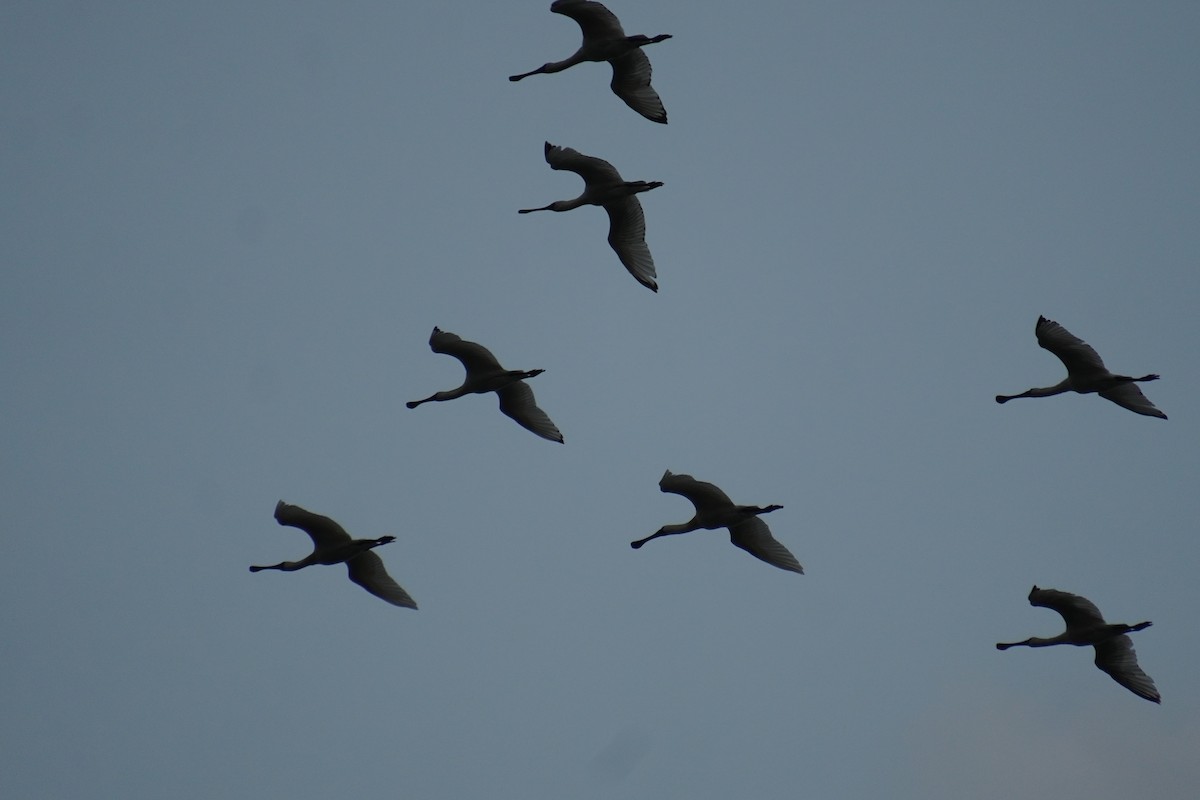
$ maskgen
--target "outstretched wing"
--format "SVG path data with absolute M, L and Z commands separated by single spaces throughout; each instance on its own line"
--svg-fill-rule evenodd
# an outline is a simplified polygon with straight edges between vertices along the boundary
M 667 113 L 659 96 L 651 84 L 652 69 L 649 59 L 640 47 L 611 60 L 613 75 L 610 86 L 613 92 L 630 107 L 646 118 L 662 124 L 667 124 Z
M 1134 382 L 1127 382 L 1110 389 L 1098 392 L 1100 396 L 1138 414 L 1166 419 L 1168 417 L 1154 405 Z
M 396 606 L 417 609 L 417 604 L 406 591 L 395 582 L 388 574 L 380 557 L 368 550 L 346 561 L 349 579 L 364 588 L 370 593 Z
M 1126 635 L 1120 635 L 1095 645 L 1095 663 L 1097 667 L 1108 674 L 1117 682 L 1139 696 L 1156 703 L 1160 703 L 1161 697 L 1153 681 L 1138 665 L 1130 637 Z
M 1044 589 L 1034 586 L 1027 598 L 1032 606 L 1049 608 L 1059 613 L 1064 619 L 1068 628 L 1076 628 L 1085 629 L 1105 624 L 1104 618 L 1098 608 L 1090 601 L 1078 595 L 1051 589 Z
M 731 541 L 736 546 L 765 562 L 781 569 L 803 574 L 803 568 L 791 552 L 773 537 L 766 523 L 757 515 L 729 528 Z
M 615 167 L 605 160 L 582 154 L 572 148 L 553 145 L 547 141 L 544 146 L 545 159 L 552 169 L 572 171 L 579 175 L 589 184 L 604 184 L 619 183 L 623 180 Z
M 455 334 L 447 332 L 435 327 L 429 341 L 430 348 L 434 352 L 453 356 L 461 362 L 468 373 L 484 373 L 503 370 L 496 358 L 488 349 L 474 342 L 464 340 Z
M 617 17 L 601 3 L 590 0 L 555 0 L 551 6 L 551 11 L 570 17 L 578 23 L 582 31 L 584 41 L 603 41 L 626 36 Z
M 630 274 L 640 283 L 653 291 L 657 292 L 656 271 L 652 256 L 645 242 L 645 224 L 642 206 L 634 194 L 608 201 L 604 207 L 610 217 L 610 228 L 608 236 L 608 242 Z
M 333 548 L 351 542 L 351 537 L 340 525 L 330 518 L 310 512 L 300 506 L 288 504 L 279 500 L 274 511 L 274 518 L 281 525 L 299 528 L 309 535 L 317 550 Z
M 1039 345 L 1056 355 L 1063 363 L 1069 372 L 1081 376 L 1108 372 L 1100 356 L 1090 345 L 1072 334 L 1058 323 L 1040 315 L 1035 331 Z
M 532 389 L 523 381 L 515 381 L 497 390 L 500 410 L 523 427 L 537 435 L 552 441 L 563 443 L 564 437 L 545 412 L 536 405 Z
M 660 491 L 668 493 L 674 493 L 686 497 L 696 508 L 698 512 L 705 510 L 716 510 L 733 506 L 731 499 L 719 488 L 713 484 L 696 480 L 689 474 L 675 474 L 667 470 L 659 481 Z

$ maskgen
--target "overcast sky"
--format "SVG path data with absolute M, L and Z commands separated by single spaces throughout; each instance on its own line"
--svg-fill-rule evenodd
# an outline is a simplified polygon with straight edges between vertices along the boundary
M 603 63 L 510 84 L 506 77 L 573 53 L 580 31 L 547 3 L 100 3 L 6 2 L 0 12 L 0 453 L 6 549 L 0 564 L 0 796 L 15 798 L 881 798 L 943 800 L 1036 797 L 1192 799 L 1200 782 L 1199 456 L 1200 4 L 1085 2 L 734 3 L 612 0 L 627 32 L 675 36 L 646 50 L 671 124 L 649 123 L 612 95 Z M 627 179 L 665 182 L 642 199 L 661 292 L 641 288 L 608 249 L 602 209 L 518 216 L 516 210 L 576 196 L 583 182 L 543 162 L 544 140 L 610 160 Z M 1062 619 L 1025 601 L 1032 584 L 1085 594 L 1113 621 L 1155 623 L 1132 638 L 1163 705 L 1142 701 L 1093 667 L 1091 649 L 994 650 L 994 642 L 1058 634 Z M 666 538 L 633 552 L 627 543 L 692 515 L 687 500 L 657 490 L 666 468 L 718 484 L 738 503 L 785 506 L 765 519 L 807 572 L 777 571 L 731 546 L 723 530 Z M 279 498 L 335 518 L 357 537 L 398 536 L 378 553 L 421 610 L 392 608 L 349 582 L 342 566 L 250 574 L 245 567 L 307 555 L 308 537 L 271 519 Z M 567 443 L 541 440 L 500 414 L 492 395 L 405 409 L 402 403 L 459 385 L 461 366 L 426 345 L 434 325 L 489 347 L 509 369 L 545 369 L 530 384 Z M 1041 313 L 1090 342 L 1114 371 L 1163 376 L 1143 389 L 1171 419 L 1140 417 L 1092 395 L 993 403 L 993 395 L 1057 383 L 1064 369 L 1033 337 Z

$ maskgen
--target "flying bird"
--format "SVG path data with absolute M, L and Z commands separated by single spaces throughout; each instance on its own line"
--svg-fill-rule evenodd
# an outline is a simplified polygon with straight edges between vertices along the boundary
M 545 371 L 541 369 L 525 371 L 504 369 L 493 354 L 482 345 L 461 339 L 458 335 L 434 327 L 428 343 L 432 351 L 453 356 L 463 364 L 466 374 L 463 384 L 456 389 L 438 392 L 424 399 L 405 403 L 410 410 L 426 402 L 452 400 L 468 394 L 494 392 L 498 395 L 500 411 L 528 430 L 545 439 L 563 443 L 564 437 L 547 415 L 536 404 L 532 390 L 524 381 Z
M 314 549 L 310 555 L 297 562 L 286 561 L 273 565 L 248 567 L 251 572 L 267 570 L 294 571 L 316 564 L 331 565 L 344 562 L 347 566 L 349 579 L 370 593 L 395 606 L 417 609 L 417 603 L 388 574 L 381 559 L 371 549 L 396 540 L 394 536 L 385 536 L 375 539 L 354 539 L 334 520 L 280 500 L 275 507 L 274 517 L 280 525 L 295 527 L 305 531 L 313 541 Z
M 686 523 L 664 526 L 648 537 L 631 543 L 632 548 L 639 549 L 647 542 L 658 537 L 690 532 L 701 529 L 729 528 L 731 543 L 759 559 L 781 569 L 803 574 L 803 568 L 789 550 L 772 536 L 767 524 L 757 516 L 781 509 L 780 505 L 759 506 L 735 505 L 723 491 L 713 484 L 696 480 L 691 475 L 675 474 L 667 470 L 659 481 L 660 490 L 685 496 L 695 506 L 696 514 Z
M 658 288 L 654 263 L 645 239 L 645 222 L 642 207 L 635 195 L 662 186 L 662 181 L 624 181 L 617 170 L 608 162 L 599 158 L 584 155 L 571 148 L 555 146 L 546 141 L 544 149 L 546 162 L 555 170 L 569 170 L 581 176 L 585 182 L 584 192 L 573 200 L 556 201 L 544 207 L 518 210 L 522 214 L 545 210 L 564 212 L 586 205 L 601 205 L 607 211 L 610 221 L 608 242 L 630 274 L 640 283 L 656 293 Z
M 609 61 L 613 72 L 611 90 L 630 107 L 646 118 L 659 123 L 667 124 L 667 115 L 660 98 L 650 84 L 652 70 L 649 60 L 642 50 L 644 46 L 672 38 L 668 33 L 649 38 L 644 35 L 627 36 L 616 16 L 601 3 L 590 0 L 555 0 L 549 10 L 569 17 L 576 21 L 582 29 L 583 39 L 580 48 L 566 60 L 548 63 L 530 72 L 510 76 L 509 81 L 518 81 L 531 75 L 560 72 L 580 63 L 590 61 Z
M 1132 625 L 1106 622 L 1098 608 L 1090 601 L 1078 595 L 1050 589 L 1041 589 L 1035 585 L 1027 597 L 1031 605 L 1053 609 L 1062 616 L 1066 624 L 1066 631 L 1052 638 L 1033 637 L 1019 642 L 995 644 L 997 649 L 1002 650 L 1017 646 L 1042 647 L 1064 644 L 1095 647 L 1095 665 L 1133 693 L 1155 703 L 1160 703 L 1160 695 L 1152 679 L 1139 667 L 1131 641 L 1127 633 L 1145 629 L 1153 623 L 1146 621 Z
M 1165 415 L 1145 396 L 1136 383 L 1157 380 L 1160 376 L 1156 374 L 1135 377 L 1114 374 L 1107 369 L 1098 353 L 1085 342 L 1072 334 L 1055 321 L 1039 316 L 1035 331 L 1039 345 L 1057 356 L 1069 371 L 1067 377 L 1051 387 L 1032 388 L 1018 395 L 995 395 L 996 402 L 1002 404 L 1013 399 L 1027 397 L 1047 397 L 1071 391 L 1083 394 L 1094 393 L 1138 414 L 1166 419 Z

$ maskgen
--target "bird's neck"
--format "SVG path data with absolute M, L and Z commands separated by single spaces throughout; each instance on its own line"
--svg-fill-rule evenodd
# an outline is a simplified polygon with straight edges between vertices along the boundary
M 1058 383 L 1049 387 L 1038 387 L 1032 388 L 1019 396 L 1026 397 L 1044 397 L 1058 395 L 1072 390 L 1069 376 Z

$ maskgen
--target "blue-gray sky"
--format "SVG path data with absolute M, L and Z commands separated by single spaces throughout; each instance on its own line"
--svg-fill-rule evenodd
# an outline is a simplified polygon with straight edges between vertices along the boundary
M 579 30 L 539 3 L 7 3 L 0 15 L 0 360 L 4 373 L 0 474 L 8 543 L 0 568 L 0 793 L 9 798 L 162 797 L 983 798 L 1049 796 L 1191 798 L 1200 780 L 1198 413 L 1200 8 L 1193 3 L 610 3 L 630 33 L 675 35 L 648 50 L 671 124 L 648 123 L 610 94 L 605 64 L 510 84 L 505 77 L 569 55 Z M 518 216 L 515 209 L 575 196 L 582 182 L 543 163 L 544 139 L 610 160 L 626 178 L 666 182 L 642 197 L 661 293 L 639 287 L 607 248 L 602 210 Z M 1025 603 L 1031 584 L 1086 594 L 1116 621 L 1154 620 L 1134 645 L 1164 695 L 1161 708 L 1134 697 L 1092 666 L 1090 649 L 995 652 L 993 642 L 1057 633 L 1061 619 Z M 655 485 L 665 468 L 718 483 L 738 502 L 785 505 L 768 522 L 808 570 L 800 577 L 756 562 L 715 531 L 627 546 L 692 509 Z M 397 535 L 379 554 L 422 610 L 393 609 L 349 583 L 341 567 L 251 575 L 245 566 L 304 556 L 308 539 L 270 518 L 278 498 L 333 516 L 357 536 Z M 531 384 L 567 443 L 541 441 L 499 414 L 490 396 L 406 410 L 402 403 L 458 384 L 461 368 L 425 344 L 434 324 L 489 346 L 509 368 L 545 368 Z M 992 395 L 1057 382 L 1063 367 L 1033 339 L 1039 313 L 1091 342 L 1114 370 L 1164 376 L 1145 390 L 1171 419 L 1142 418 L 1093 396 L 995 403 Z

